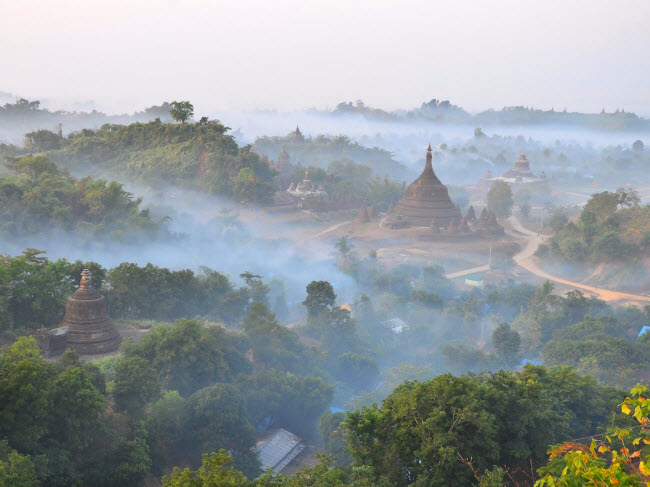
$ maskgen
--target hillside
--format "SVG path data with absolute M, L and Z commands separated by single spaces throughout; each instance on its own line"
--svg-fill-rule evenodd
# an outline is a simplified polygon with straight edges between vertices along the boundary
M 299 129 L 283 137 L 260 137 L 255 140 L 253 147 L 258 153 L 266 155 L 274 161 L 285 146 L 293 164 L 299 163 L 304 166 L 313 166 L 325 169 L 333 162 L 346 159 L 370 167 L 375 175 L 382 177 L 388 175 L 397 178 L 404 178 L 405 168 L 400 163 L 394 160 L 390 152 L 376 147 L 372 148 L 365 147 L 343 135 L 331 137 L 320 135 L 316 137 L 304 137 Z
M 231 136 L 226 133 L 229 129 L 217 121 L 181 124 L 155 122 L 137 123 L 124 126 L 107 124 L 96 130 L 85 129 L 53 141 L 51 136 L 34 138 L 32 134 L 27 135 L 28 147 L 34 151 L 45 151 L 50 158 L 58 164 L 73 170 L 91 172 L 97 171 L 149 185 L 168 185 L 202 190 L 213 194 L 231 197 L 238 201 L 255 203 L 267 201 L 272 196 L 274 171 L 247 147 L 239 147 Z

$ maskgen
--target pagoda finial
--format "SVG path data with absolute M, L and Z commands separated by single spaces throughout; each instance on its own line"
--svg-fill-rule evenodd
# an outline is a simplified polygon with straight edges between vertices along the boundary
M 92 275 L 88 268 L 84 268 L 81 274 L 80 288 L 83 289 L 91 289 L 92 287 Z
M 432 164 L 432 152 L 430 144 L 427 150 L 426 156 L 425 171 L 429 170 L 433 171 Z

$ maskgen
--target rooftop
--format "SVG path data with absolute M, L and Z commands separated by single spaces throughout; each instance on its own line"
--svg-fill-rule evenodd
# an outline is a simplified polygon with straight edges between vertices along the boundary
M 270 431 L 263 435 L 258 442 L 256 450 L 260 459 L 262 472 L 271 467 L 277 473 L 281 472 L 305 447 L 301 439 L 297 436 L 284 429 L 279 429 Z

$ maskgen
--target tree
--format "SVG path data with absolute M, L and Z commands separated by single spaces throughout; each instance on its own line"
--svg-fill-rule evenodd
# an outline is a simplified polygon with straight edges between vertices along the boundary
M 140 357 L 135 356 L 122 359 L 119 361 L 115 371 L 115 379 L 112 392 L 113 397 L 115 401 L 117 410 L 125 412 L 134 417 L 139 417 L 143 415 L 145 406 L 160 397 L 162 390 L 156 372 L 147 361 Z
M 188 101 L 173 101 L 170 108 L 169 113 L 175 121 L 180 121 L 183 125 L 194 115 L 194 108 L 192 104 Z
M 624 188 L 618 188 L 615 193 L 618 198 L 618 205 L 622 207 L 626 207 L 628 208 L 633 207 L 637 207 L 641 204 L 641 199 L 637 191 L 631 188 L 628 189 Z
M 367 390 L 372 388 L 375 384 L 379 376 L 379 370 L 376 361 L 368 356 L 356 353 L 348 352 L 338 356 L 336 359 L 336 377 L 343 381 L 356 390 Z
M 606 220 L 615 213 L 619 204 L 619 196 L 615 193 L 604 192 L 593 194 L 583 209 L 583 213 L 592 212 L 598 222 L 602 222 Z
M 321 417 L 318 423 L 318 427 L 324 447 L 324 452 L 334 458 L 336 464 L 340 466 L 344 466 L 348 465 L 352 462 L 352 458 L 348 450 L 348 443 L 345 431 L 345 422 L 346 415 L 342 412 L 335 412 L 333 413 L 328 410 Z
M 515 364 L 519 355 L 519 351 L 521 340 L 519 333 L 511 328 L 508 323 L 500 323 L 492 334 L 492 341 L 496 354 L 506 365 L 511 366 Z
M 230 384 L 219 383 L 212 386 L 201 389 L 195 393 L 186 401 L 186 419 L 184 431 L 194 458 L 199 459 L 202 452 L 211 452 L 218 451 L 223 448 L 232 453 L 236 461 L 241 461 L 243 465 L 260 464 L 250 452 L 255 443 L 254 428 L 248 419 L 243 398 L 238 389 Z
M 216 326 L 208 327 L 198 320 L 181 320 L 170 326 L 158 326 L 153 329 L 137 344 L 128 341 L 123 345 L 125 358 L 136 356 L 146 360 L 157 373 L 163 387 L 169 390 L 177 390 L 182 396 L 188 396 L 198 389 L 217 382 L 231 380 L 234 374 L 250 371 L 250 365 L 243 353 L 234 346 L 232 339 L 222 327 Z
M 50 435 L 67 448 L 73 451 L 78 451 L 84 449 L 92 442 L 93 434 L 101 425 L 100 415 L 105 405 L 105 399 L 92 383 L 87 372 L 82 367 L 69 367 L 59 374 L 49 391 L 49 399 L 52 410 L 48 415 Z
M 643 141 L 637 139 L 632 145 L 632 149 L 636 152 L 641 152 L 643 151 L 645 146 L 644 145 Z
M 202 466 L 196 471 L 192 471 L 187 468 L 182 471 L 176 466 L 169 477 L 166 476 L 162 478 L 162 487 L 245 487 L 249 484 L 243 473 L 234 467 L 232 458 L 227 454 L 225 449 L 220 449 L 218 453 L 203 454 Z
M 249 313 L 243 320 L 242 327 L 250 342 L 255 363 L 270 368 L 295 372 L 308 370 L 313 358 L 308 355 L 305 345 L 301 343 L 298 335 L 293 331 L 279 324 L 272 313 L 262 303 L 252 302 Z
M 249 417 L 253 420 L 256 425 L 265 423 L 269 421 L 277 427 L 282 427 L 301 436 L 311 436 L 317 420 L 327 408 L 333 397 L 334 389 L 320 378 L 300 375 L 279 371 L 272 369 L 266 369 L 253 376 L 240 376 L 237 381 L 237 385 L 244 397 Z
M 308 318 L 313 320 L 323 313 L 324 311 L 329 309 L 334 305 L 336 298 L 332 285 L 326 281 L 313 281 L 306 287 L 307 295 L 305 300 L 302 304 L 307 308 Z
M 504 218 L 510 216 L 513 205 L 513 197 L 511 188 L 505 181 L 495 181 L 490 188 L 487 195 L 487 202 L 488 210 L 493 212 L 498 218 Z
M 41 483 L 38 478 L 35 467 L 29 455 L 22 455 L 14 450 L 10 452 L 6 460 L 0 459 L 0 485 L 10 487 L 40 487 Z
M 0 438 L 7 439 L 12 446 L 20 451 L 36 451 L 41 440 L 48 430 L 47 425 L 51 411 L 48 390 L 55 374 L 53 368 L 42 359 L 39 349 L 33 337 L 21 337 L 0 355 Z
M 493 415 L 482 407 L 479 397 L 480 386 L 477 382 L 465 377 L 454 377 L 448 374 L 423 383 L 407 382 L 395 389 L 383 402 L 381 409 L 376 406 L 349 413 L 345 425 L 349 433 L 351 453 L 358 463 L 372 466 L 376 475 L 386 475 L 393 485 L 415 484 L 424 486 L 447 485 L 468 485 L 471 480 L 471 472 L 463 467 L 458 456 L 460 452 L 476 461 L 480 470 L 492 465 L 499 459 L 499 447 L 495 440 L 496 432 Z
M 646 445 L 650 444 L 650 437 L 646 427 L 650 413 L 650 402 L 645 393 L 646 387 L 638 385 L 630 390 L 630 394 L 620 406 L 623 414 L 633 416 L 642 428 L 617 428 L 609 434 L 592 439 L 590 445 L 573 442 L 568 442 L 551 449 L 548 465 L 539 470 L 543 477 L 535 483 L 535 487 L 576 486 L 638 486 L 650 484 L 650 455 L 647 451 Z

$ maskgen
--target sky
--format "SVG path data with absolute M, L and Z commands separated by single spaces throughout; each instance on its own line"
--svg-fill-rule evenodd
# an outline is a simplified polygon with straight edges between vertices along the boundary
M 191 100 L 200 112 L 223 110 L 333 108 L 340 102 L 361 99 L 368 105 L 386 109 L 413 108 L 433 98 L 448 99 L 472 112 L 515 105 L 594 112 L 619 108 L 650 116 L 648 81 L 650 73 L 650 0 L 546 0 L 400 1 L 378 0 L 248 0 L 226 1 L 184 0 L 0 0 L 0 61 L 0 90 L 70 108 L 74 102 L 90 102 L 111 113 L 132 111 L 167 100 Z

